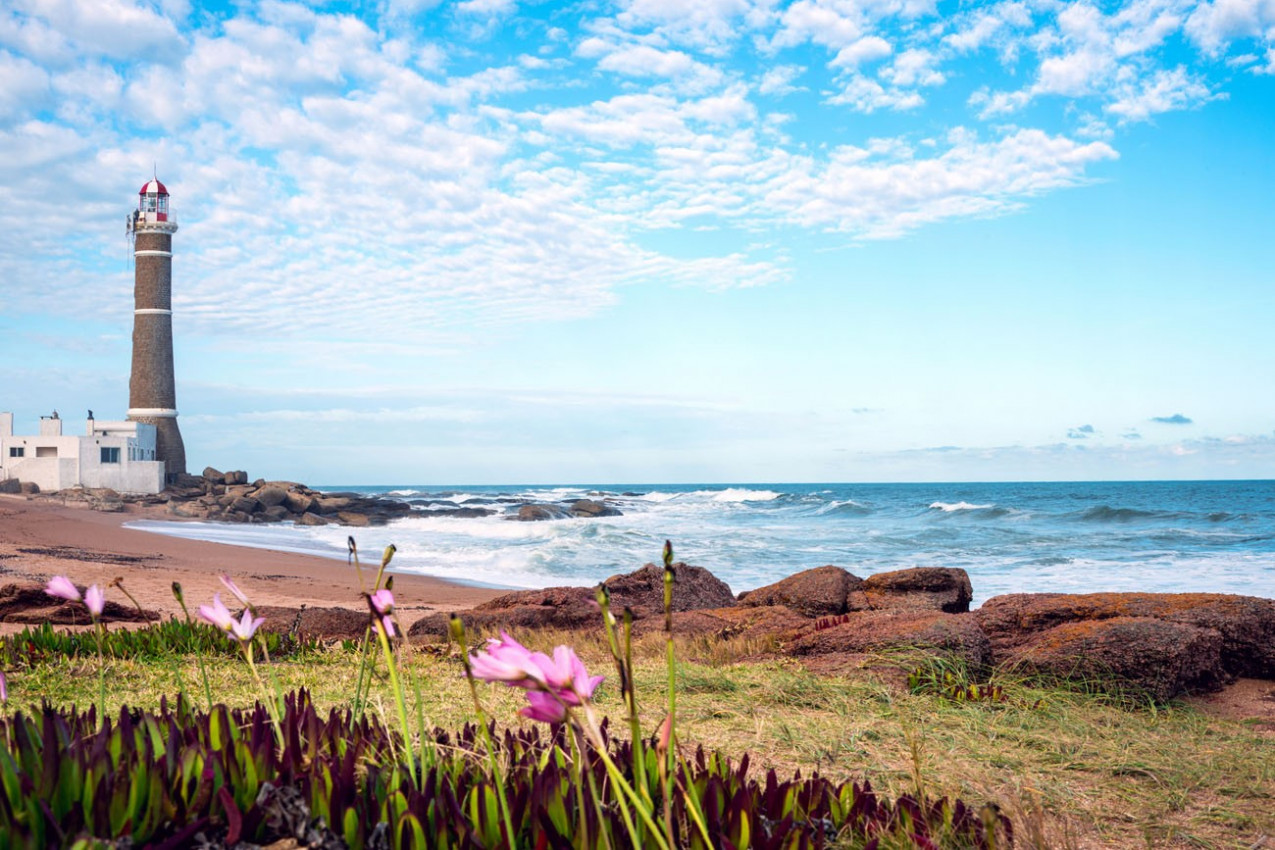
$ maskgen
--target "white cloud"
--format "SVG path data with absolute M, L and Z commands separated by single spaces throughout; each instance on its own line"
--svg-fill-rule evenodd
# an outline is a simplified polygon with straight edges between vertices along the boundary
M 889 56 L 893 49 L 889 42 L 878 36 L 865 36 L 840 50 L 830 63 L 830 67 L 841 68 L 841 67 L 856 68 L 863 63 L 869 62 Z
M 1188 73 L 1185 68 L 1180 66 L 1171 70 L 1162 70 L 1147 78 L 1130 82 L 1120 86 L 1116 93 L 1117 99 L 1105 107 L 1107 111 L 1120 117 L 1122 121 L 1143 121 L 1158 113 L 1198 107 L 1217 97 L 1202 80 Z
M 759 94 L 780 96 L 796 92 L 804 89 L 791 85 L 807 70 L 803 66 L 793 65 L 780 65 L 767 70 L 758 84 Z
M 81 50 L 116 58 L 144 58 L 149 61 L 170 60 L 180 55 L 184 47 L 183 41 L 172 21 L 148 7 L 123 0 L 18 0 L 14 8 L 44 23 L 53 31 L 77 45 Z
M 855 74 L 842 83 L 841 91 L 828 98 L 828 103 L 849 106 L 862 113 L 869 114 L 879 109 L 906 110 L 919 108 L 925 101 L 917 92 L 900 90 L 896 88 L 887 89 L 874 80 Z
M 1215 0 L 1201 4 L 1190 14 L 1185 27 L 1186 34 L 1205 51 L 1215 54 L 1237 38 L 1255 38 L 1263 36 L 1270 28 L 1275 27 L 1275 0 Z

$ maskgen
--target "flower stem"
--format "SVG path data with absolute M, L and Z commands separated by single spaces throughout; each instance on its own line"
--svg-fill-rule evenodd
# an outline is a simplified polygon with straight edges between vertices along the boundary
M 418 789 L 422 787 L 418 779 L 416 765 L 411 745 L 411 732 L 408 722 L 404 694 L 402 690 L 393 655 L 384 626 L 380 621 L 376 621 L 374 627 L 387 662 L 391 684 L 404 740 L 404 748 L 407 755 L 407 761 L 409 772 L 414 786 Z
M 479 725 L 487 751 L 494 783 L 496 787 L 502 818 L 504 823 L 507 847 L 516 848 L 516 836 L 513 829 L 509 805 L 506 794 L 504 779 L 495 755 L 495 751 L 488 724 L 488 718 L 481 702 L 470 662 L 464 626 L 459 617 L 453 616 L 450 626 L 451 632 L 460 647 L 466 677 L 479 721 Z
M 99 690 L 99 711 L 104 717 L 106 710 L 106 694 L 104 660 L 102 640 L 102 625 L 96 616 L 93 616 L 94 633 L 98 658 Z
M 240 641 L 241 647 L 255 681 L 261 694 L 276 735 L 277 741 L 281 752 L 284 746 L 284 738 L 280 722 L 276 713 L 277 705 L 271 700 L 264 683 L 256 667 L 251 641 Z

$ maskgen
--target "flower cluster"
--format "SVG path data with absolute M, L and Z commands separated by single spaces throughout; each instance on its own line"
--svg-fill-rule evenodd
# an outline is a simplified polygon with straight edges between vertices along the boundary
M 373 616 L 379 620 L 388 638 L 396 637 L 396 632 L 393 620 L 394 598 L 390 589 L 382 588 L 367 596 Z
M 95 584 L 89 587 L 83 596 L 73 582 L 65 576 L 55 576 L 49 580 L 45 590 L 47 594 L 54 597 L 77 602 L 84 602 L 95 620 L 102 614 L 105 603 L 104 594 L 101 588 Z
M 255 612 L 243 593 L 227 575 L 221 575 L 220 579 L 230 592 L 245 606 L 240 619 L 236 620 L 220 598 L 220 593 L 214 594 L 212 605 L 201 605 L 197 612 L 200 619 L 224 631 L 230 636 L 244 643 L 252 640 L 257 630 L 264 622 L 264 618 L 254 616 Z
M 502 631 L 500 639 L 490 638 L 485 650 L 476 651 L 469 659 L 472 673 L 476 678 L 489 682 L 502 682 L 510 686 L 525 689 L 529 705 L 520 710 L 520 714 L 532 720 L 554 723 L 563 723 L 570 708 L 584 705 L 605 677 L 600 676 L 590 677 L 584 665 L 572 649 L 566 646 L 558 646 L 551 657 L 541 652 L 533 652 Z

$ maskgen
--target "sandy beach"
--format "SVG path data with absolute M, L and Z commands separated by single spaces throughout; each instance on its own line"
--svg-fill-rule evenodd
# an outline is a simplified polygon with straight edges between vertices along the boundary
M 108 584 L 118 577 L 143 606 L 165 615 L 181 613 L 170 588 L 173 581 L 179 581 L 192 608 L 223 589 L 217 576 L 228 572 L 255 604 L 286 606 L 340 606 L 362 610 L 356 569 L 338 560 L 170 537 L 124 527 L 128 521 L 156 517 L 130 505 L 128 512 L 103 513 L 14 496 L 0 496 L 0 583 L 43 581 L 54 575 L 66 575 L 78 584 Z M 499 590 L 466 586 L 420 575 L 395 574 L 394 591 L 403 619 L 409 622 L 425 612 L 470 607 L 499 594 Z M 375 570 L 380 560 L 380 549 L 361 552 L 363 564 Z M 118 589 L 107 589 L 107 599 L 128 603 Z M 0 623 L 0 635 L 19 631 L 24 626 Z

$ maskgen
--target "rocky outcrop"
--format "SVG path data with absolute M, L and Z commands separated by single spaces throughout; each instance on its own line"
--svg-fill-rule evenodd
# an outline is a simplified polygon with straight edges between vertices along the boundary
M 548 503 L 535 503 L 519 505 L 506 515 L 505 519 L 513 521 L 544 521 L 574 518 L 591 518 L 617 516 L 622 515 L 621 511 L 610 505 L 590 499 L 579 499 L 558 504 Z M 429 515 L 444 515 L 447 511 L 431 511 Z M 468 503 L 477 500 L 467 500 Z
M 875 610 L 936 610 L 948 613 L 968 613 L 972 594 L 972 586 L 966 570 L 954 568 L 920 567 L 876 574 L 866 578 L 860 588 L 865 595 L 869 606 Z
M 571 503 L 568 510 L 571 516 L 578 517 L 605 517 L 622 515 L 621 511 L 609 505 L 588 499 L 580 499 Z
M 0 622 L 27 624 L 88 625 L 93 622 L 85 603 L 62 600 L 48 595 L 41 584 L 14 583 L 0 587 Z M 151 610 L 141 610 L 112 601 L 106 601 L 100 619 L 103 623 L 118 622 L 144 623 L 159 620 L 159 614 Z M 82 595 L 86 588 L 81 586 L 80 590 Z
M 21 493 L 21 482 L 15 478 L 0 480 L 0 494 L 16 495 Z
M 1130 690 L 1163 702 L 1186 692 L 1216 690 L 1230 680 L 1222 662 L 1222 635 L 1215 630 L 1145 617 L 1116 617 L 1109 619 L 1065 623 L 1036 634 L 1015 649 L 1004 661 L 1021 672 L 1089 682 L 1105 690 Z
M 257 614 L 266 620 L 261 627 L 270 632 L 295 635 L 304 639 L 313 638 L 329 640 L 353 640 L 362 638 L 370 621 L 367 609 L 360 611 L 337 607 L 310 607 L 298 608 L 275 606 L 257 607 Z
M 789 645 L 788 652 L 797 656 L 805 656 L 835 653 L 874 653 L 902 651 L 932 654 L 959 659 L 977 674 L 987 670 L 992 662 L 991 643 L 972 614 L 948 614 L 932 610 L 901 610 L 852 613 L 826 627 L 808 631 Z
M 708 636 L 722 640 L 740 637 L 783 641 L 810 627 L 809 618 L 782 605 L 745 607 L 737 605 L 729 607 L 679 612 L 672 614 L 673 634 Z M 662 632 L 665 624 L 663 616 L 649 616 L 634 623 L 634 635 L 640 636 L 653 632 Z
M 466 628 L 479 630 L 553 628 L 570 629 L 598 623 L 600 615 L 593 587 L 553 587 L 539 590 L 518 591 L 497 597 L 460 614 Z M 663 568 L 648 564 L 635 572 L 613 576 L 606 580 L 612 609 L 617 615 L 627 607 L 632 609 L 637 620 L 663 613 Z M 676 612 L 733 607 L 736 603 L 729 587 L 706 569 L 679 563 L 674 566 L 675 583 L 672 608 Z M 409 629 L 409 635 L 446 636 L 450 614 L 437 613 L 418 620 Z
M 997 659 L 1012 662 L 1022 656 L 1020 649 L 1041 639 L 1044 634 L 1063 625 L 1106 621 L 1121 618 L 1150 619 L 1212 631 L 1218 635 L 1221 668 L 1227 676 L 1275 679 L 1275 600 L 1227 594 L 1098 593 L 1094 594 L 1012 594 L 989 599 L 976 613 L 980 623 L 991 639 Z
M 527 504 L 519 507 L 517 511 L 507 517 L 509 520 L 525 522 L 564 519 L 570 516 L 569 512 L 559 506 L 551 504 Z
M 809 617 L 834 616 L 854 610 L 865 610 L 869 607 L 866 596 L 858 591 L 865 581 L 840 567 L 829 565 L 800 572 L 775 583 L 740 595 L 741 604 L 752 607 L 781 605 Z

